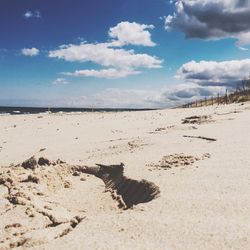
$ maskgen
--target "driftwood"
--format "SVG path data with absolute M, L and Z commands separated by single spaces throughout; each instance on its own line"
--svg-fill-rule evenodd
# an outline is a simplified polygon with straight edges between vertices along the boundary
M 217 141 L 217 139 L 207 137 L 199 136 L 195 136 L 183 135 L 183 137 L 191 138 L 195 138 L 200 139 L 211 141 Z
M 226 115 L 231 114 L 240 113 L 243 111 L 239 111 L 235 110 L 236 111 L 233 111 L 225 113 L 214 113 L 217 115 Z

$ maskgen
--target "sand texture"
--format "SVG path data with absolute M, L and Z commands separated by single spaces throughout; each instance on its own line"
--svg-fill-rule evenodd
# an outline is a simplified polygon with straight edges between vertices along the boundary
M 0 249 L 181 249 L 250 249 L 250 103 L 195 108 L 136 112 L 102 113 L 52 114 L 0 116 Z

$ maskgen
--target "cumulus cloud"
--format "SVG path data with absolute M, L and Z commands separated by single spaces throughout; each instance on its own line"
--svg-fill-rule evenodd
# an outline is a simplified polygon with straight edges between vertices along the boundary
M 91 77 L 104 78 L 109 79 L 113 79 L 124 78 L 130 75 L 136 75 L 141 73 L 142 72 L 131 69 L 123 69 L 107 68 L 109 69 L 96 70 L 92 69 L 88 70 L 89 69 L 83 70 L 78 70 L 72 73 L 68 72 L 62 74 L 70 76 L 76 76 L 81 77 L 79 76 Z
M 147 54 L 137 54 L 132 50 L 127 50 L 114 48 L 110 47 L 110 43 L 104 43 L 90 44 L 82 43 L 79 45 L 73 45 L 73 44 L 61 46 L 58 50 L 50 51 L 48 56 L 52 58 L 57 58 L 72 62 L 76 61 L 83 62 L 93 62 L 102 66 L 108 67 L 123 68 L 133 68 L 137 67 L 152 68 L 160 68 L 162 61 L 155 57 Z
M 242 79 L 249 76 L 250 72 L 250 59 L 246 59 L 242 60 L 237 60 L 217 62 L 215 61 L 202 61 L 198 62 L 194 61 L 191 61 L 183 65 L 178 71 L 176 77 L 192 82 L 196 83 L 202 86 L 222 86 L 234 88 Z
M 40 10 L 39 12 L 38 10 L 32 11 L 29 10 L 24 13 L 24 17 L 27 19 L 34 18 L 41 18 Z
M 197 38 L 209 40 L 213 39 L 232 38 L 238 39 L 237 45 L 240 46 L 250 44 L 250 0 L 181 0 L 177 0 L 175 3 L 175 12 L 171 15 L 165 16 L 165 27 L 168 31 L 173 28 L 178 29 L 185 33 L 187 38 Z
M 149 25 L 141 24 L 134 22 L 121 22 L 114 27 L 110 28 L 109 32 L 109 36 L 114 39 L 112 43 L 113 43 L 113 46 L 136 45 L 149 46 L 153 46 L 157 45 L 151 40 L 151 35 L 148 29 L 153 29 L 154 27 L 153 25 Z
M 76 70 L 75 72 L 64 72 L 64 74 L 74 76 L 79 76 L 94 77 L 112 79 L 123 78 L 132 75 L 140 74 L 143 68 L 152 69 L 162 67 L 163 60 L 145 53 L 136 53 L 135 50 L 122 48 L 126 45 L 132 45 L 155 46 L 155 44 L 151 39 L 151 35 L 148 29 L 153 29 L 154 25 L 149 25 L 126 22 L 122 22 L 109 29 L 109 36 L 114 40 L 101 43 L 92 43 L 82 42 L 79 44 L 75 44 L 61 45 L 58 49 L 49 51 L 48 57 L 53 58 L 62 59 L 71 62 L 91 62 L 103 67 L 101 70 L 91 69 Z
M 36 56 L 40 53 L 39 49 L 35 48 L 25 48 L 21 50 L 21 53 L 26 56 Z
M 111 44 L 107 43 L 98 43 L 96 44 L 82 43 L 79 45 L 73 45 L 73 44 L 61 46 L 58 50 L 50 51 L 49 53 L 49 57 L 54 58 L 63 59 L 70 62 L 76 62 L 74 61 L 85 62 L 92 62 L 96 64 L 100 65 L 104 67 L 109 67 L 98 71 L 96 70 L 79 70 L 73 73 L 67 73 L 76 76 L 88 76 L 110 78 L 118 78 L 125 77 L 131 75 L 139 74 L 138 68 L 160 68 L 163 61 L 154 56 L 151 56 L 147 54 L 136 54 L 134 50 L 127 50 L 119 48 L 114 48 Z
M 67 80 L 64 78 L 57 78 L 54 82 L 53 80 L 53 84 L 58 85 L 68 84 L 69 83 L 68 80 Z

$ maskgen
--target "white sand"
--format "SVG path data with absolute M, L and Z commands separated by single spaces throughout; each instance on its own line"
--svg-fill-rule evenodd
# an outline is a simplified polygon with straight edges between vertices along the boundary
M 226 106 L 141 112 L 65 114 L 61 115 L 52 114 L 32 115 L 0 116 L 0 178 L 0 250 L 15 247 L 41 249 L 250 249 L 250 103 L 243 104 L 234 104 Z M 121 162 L 125 163 L 125 176 L 138 180 L 144 179 L 152 182 L 160 188 L 160 197 L 149 202 L 136 205 L 133 209 L 122 210 L 117 207 L 117 202 L 113 200 L 109 192 L 105 192 L 104 183 L 97 177 L 83 173 L 79 176 L 73 176 L 72 165 L 117 164 Z M 33 155 L 45 157 L 54 162 L 59 158 L 68 164 L 39 167 L 34 170 L 27 170 L 19 166 L 6 167 L 9 165 L 21 163 Z M 182 124 L 182 119 L 193 115 L 211 115 L 210 119 L 200 124 Z M 178 156 L 168 162 L 171 168 L 164 169 L 162 158 L 174 154 Z M 200 158 L 192 164 L 192 158 L 182 166 L 180 154 Z M 31 182 L 22 182 L 28 175 L 37 176 L 39 180 L 38 184 Z M 183 137 L 183 135 L 200 136 L 218 139 L 214 142 L 201 139 Z M 9 201 L 11 195 L 19 197 L 16 205 Z M 12 188 L 8 194 L 8 184 Z M 6 181 L 8 175 L 12 182 Z

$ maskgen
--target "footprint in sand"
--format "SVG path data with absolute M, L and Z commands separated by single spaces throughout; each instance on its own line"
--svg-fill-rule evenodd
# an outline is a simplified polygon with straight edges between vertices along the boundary
M 101 157 L 105 157 L 111 155 L 117 155 L 121 154 L 125 152 L 134 153 L 145 148 L 143 147 L 149 144 L 146 141 L 146 139 L 138 138 L 133 139 L 125 138 L 121 138 L 117 139 L 114 139 L 108 141 L 113 143 L 107 147 L 102 149 L 96 149 L 91 152 L 92 154 L 88 156 L 88 159 L 92 158 Z M 119 142 L 124 141 L 121 143 Z
M 209 153 L 205 153 L 207 154 L 204 154 L 200 157 L 190 156 L 192 155 L 177 154 L 173 154 L 164 156 L 157 164 L 152 163 L 148 165 L 150 167 L 149 170 L 165 170 L 177 167 L 181 167 L 192 166 L 195 162 L 206 159 L 206 158 L 210 158 L 210 154 Z

